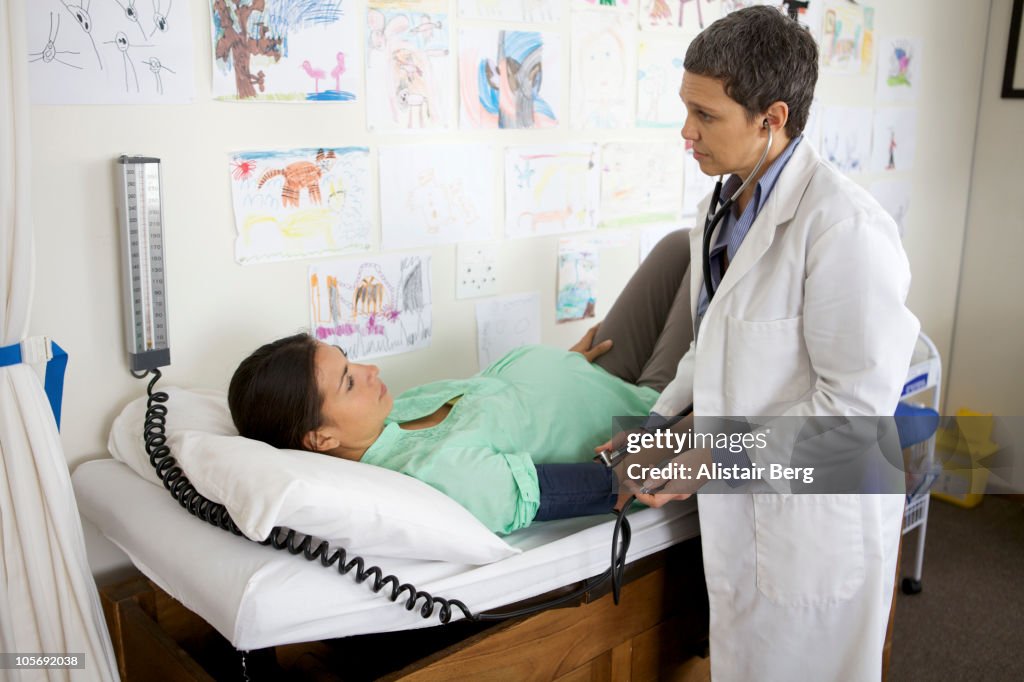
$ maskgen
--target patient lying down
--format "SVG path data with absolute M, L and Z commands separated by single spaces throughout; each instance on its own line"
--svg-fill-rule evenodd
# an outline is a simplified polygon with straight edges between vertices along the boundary
M 659 394 L 651 388 L 633 385 L 590 363 L 611 344 L 600 344 L 590 352 L 593 330 L 570 351 L 535 345 L 514 350 L 477 375 L 467 379 L 438 381 L 417 387 L 393 397 L 376 366 L 351 362 L 342 349 L 319 342 L 305 333 L 283 338 L 260 347 L 240 364 L 231 380 L 228 398 L 232 418 L 240 434 L 280 448 L 304 449 L 388 468 L 417 478 L 456 500 L 494 532 L 508 533 L 541 520 L 611 511 L 617 500 L 612 473 L 592 460 L 594 446 L 607 440 L 614 415 L 646 415 Z

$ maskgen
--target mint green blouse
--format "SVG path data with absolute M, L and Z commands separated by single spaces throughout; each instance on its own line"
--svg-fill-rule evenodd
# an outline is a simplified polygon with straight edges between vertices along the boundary
M 632 385 L 587 362 L 580 354 L 544 346 L 527 346 L 512 351 L 476 376 L 466 379 L 433 382 L 407 391 L 397 397 L 380 436 L 366 452 L 361 461 L 404 473 L 431 485 L 460 503 L 495 533 L 508 533 L 531 524 L 541 501 L 535 463 L 586 462 L 594 456 L 593 448 L 607 441 L 612 436 L 612 417 L 646 415 L 659 395 L 653 389 Z M 448 401 L 461 395 L 445 419 L 433 428 L 405 431 L 398 424 L 430 415 Z

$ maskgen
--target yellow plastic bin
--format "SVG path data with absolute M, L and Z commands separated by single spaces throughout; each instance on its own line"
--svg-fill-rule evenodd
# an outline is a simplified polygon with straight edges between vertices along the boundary
M 944 465 L 932 489 L 933 497 L 968 508 L 973 507 L 981 502 L 987 485 L 988 471 L 979 461 L 997 452 L 1000 446 L 990 440 L 993 424 L 993 415 L 980 413 L 961 408 L 957 413 L 954 424 L 938 429 L 936 436 L 936 459 Z

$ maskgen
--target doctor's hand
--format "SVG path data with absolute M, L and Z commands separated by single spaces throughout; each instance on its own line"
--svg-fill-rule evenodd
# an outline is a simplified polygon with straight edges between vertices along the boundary
M 577 343 L 570 347 L 569 351 L 578 353 L 582 355 L 591 363 L 599 357 L 609 351 L 613 344 L 612 339 L 607 339 L 596 346 L 591 346 L 600 325 L 593 325 Z
M 679 501 L 687 499 L 693 494 L 689 493 L 680 493 L 676 494 L 664 493 L 645 494 L 639 493 L 635 495 L 637 501 L 649 507 L 659 508 L 672 501 Z

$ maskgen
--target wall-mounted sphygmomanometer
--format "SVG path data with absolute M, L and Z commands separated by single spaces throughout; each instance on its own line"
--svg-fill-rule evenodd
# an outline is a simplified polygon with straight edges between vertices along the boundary
M 143 434 L 146 452 L 159 478 L 177 501 L 194 516 L 239 536 L 244 536 L 223 505 L 203 497 L 192 485 L 176 462 L 167 443 L 166 426 L 168 393 L 153 388 L 162 375 L 159 368 L 170 364 L 167 298 L 167 282 L 160 159 L 143 156 L 121 156 L 117 161 L 123 263 L 123 284 L 126 338 L 130 370 L 137 379 L 153 375 L 147 386 L 148 399 Z M 410 612 L 418 607 L 422 618 L 438 617 L 445 624 L 457 608 L 468 620 L 491 621 L 521 616 L 566 603 L 598 587 L 610 577 L 617 603 L 631 532 L 625 514 L 620 514 L 615 525 L 611 567 L 602 575 L 584 582 L 580 588 L 546 603 L 511 612 L 474 614 L 462 601 L 432 596 L 365 562 L 358 556 L 348 557 L 345 548 L 335 548 L 287 528 L 275 527 L 262 544 L 303 556 L 345 574 L 355 570 L 354 577 L 359 584 L 365 581 L 378 593 L 387 588 L 385 595 L 394 602 L 405 594 L 403 605 Z
M 164 255 L 163 210 L 160 159 L 141 156 L 121 156 L 117 162 L 117 178 L 122 246 L 124 305 L 126 340 L 131 371 L 144 373 L 170 364 L 167 297 L 167 274 Z

